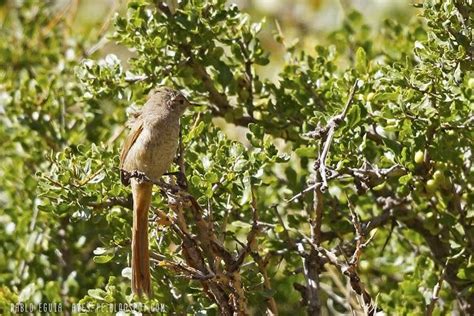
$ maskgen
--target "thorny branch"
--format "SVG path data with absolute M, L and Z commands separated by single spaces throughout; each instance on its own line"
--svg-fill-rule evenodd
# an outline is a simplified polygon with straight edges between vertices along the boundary
M 352 288 L 358 295 L 362 297 L 364 308 L 368 316 L 369 315 L 373 315 L 375 313 L 376 309 L 372 299 L 369 294 L 365 289 L 363 284 L 360 279 L 357 272 L 358 267 L 360 258 L 362 251 L 372 239 L 375 234 L 370 238 L 366 241 L 366 235 L 361 224 L 358 214 L 356 214 L 354 208 L 349 201 L 349 207 L 351 215 L 351 221 L 354 227 L 356 234 L 356 247 L 348 265 L 342 271 L 345 275 L 349 277 L 351 286 Z
M 358 80 L 356 80 L 352 87 L 347 101 L 342 112 L 340 114 L 333 117 L 324 128 L 320 128 L 306 135 L 311 136 L 316 139 L 322 136 L 326 136 L 324 141 L 323 148 L 322 152 L 319 157 L 315 164 L 315 167 L 319 167 L 319 173 L 321 177 L 322 181 L 321 191 L 324 192 L 328 185 L 327 182 L 326 166 L 326 162 L 329 151 L 334 135 L 335 131 L 344 120 L 353 102 L 353 100 L 358 84 Z
M 439 299 L 439 293 L 441 289 L 443 283 L 446 276 L 446 267 L 449 261 L 449 259 L 448 259 L 442 271 L 438 281 L 434 287 L 432 296 L 430 302 L 427 307 L 425 314 L 425 316 L 431 316 L 433 313 L 435 306 L 435 305 Z
M 306 281 L 306 291 L 303 297 L 308 308 L 308 315 L 317 315 L 321 314 L 321 304 L 319 296 L 320 289 L 319 278 L 323 264 L 318 250 L 321 242 L 321 232 L 323 208 L 323 194 L 328 187 L 326 161 L 333 138 L 335 132 L 337 128 L 344 120 L 352 104 L 353 100 L 359 80 L 355 80 L 350 92 L 347 100 L 342 112 L 332 118 L 324 128 L 319 128 L 315 131 L 306 135 L 316 139 L 323 138 L 322 143 L 322 151 L 314 164 L 314 169 L 315 173 L 314 177 L 313 202 L 313 212 L 310 216 L 311 236 L 311 243 L 317 247 L 311 248 L 309 254 L 305 252 L 301 243 L 298 247 L 298 250 L 302 256 L 303 260 L 303 270 Z

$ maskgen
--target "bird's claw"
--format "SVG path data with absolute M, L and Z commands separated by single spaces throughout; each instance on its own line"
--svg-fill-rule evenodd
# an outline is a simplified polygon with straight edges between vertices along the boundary
M 132 170 L 134 171 L 130 172 L 130 178 L 134 178 L 137 179 L 138 183 L 151 182 L 152 182 L 151 179 L 147 177 L 145 173 L 137 170 Z

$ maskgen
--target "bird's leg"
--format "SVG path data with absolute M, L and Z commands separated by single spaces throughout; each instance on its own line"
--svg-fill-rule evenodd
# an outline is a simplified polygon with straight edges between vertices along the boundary
M 152 182 L 150 178 L 147 177 L 145 173 L 137 170 L 132 170 L 134 171 L 130 172 L 130 178 L 135 178 L 137 179 L 139 183 L 148 182 Z

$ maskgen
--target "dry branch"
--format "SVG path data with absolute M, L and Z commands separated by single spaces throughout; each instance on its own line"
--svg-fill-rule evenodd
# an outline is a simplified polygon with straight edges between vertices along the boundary
M 319 155 L 314 164 L 313 207 L 309 221 L 311 228 L 311 237 L 310 241 L 313 246 L 307 253 L 301 243 L 298 246 L 298 250 L 303 259 L 303 270 L 306 281 L 304 300 L 309 315 L 317 315 L 321 314 L 321 304 L 319 296 L 320 288 L 319 280 L 323 263 L 318 249 L 321 243 L 321 231 L 323 211 L 324 206 L 323 201 L 323 195 L 328 186 L 328 179 L 326 163 L 332 141 L 336 130 L 344 120 L 353 102 L 354 97 L 359 80 L 355 80 L 345 105 L 341 113 L 332 118 L 325 127 L 318 127 L 318 129 L 306 135 L 315 139 L 321 139 L 321 146 L 322 150 Z

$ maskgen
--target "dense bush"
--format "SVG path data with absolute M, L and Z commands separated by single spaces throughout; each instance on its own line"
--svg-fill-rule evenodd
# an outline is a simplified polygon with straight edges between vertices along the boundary
M 119 182 L 118 155 L 122 142 L 127 106 L 143 104 L 148 92 L 157 85 L 171 85 L 187 93 L 191 101 L 200 104 L 182 118 L 183 150 L 181 167 L 172 167 L 185 173 L 189 188 L 182 187 L 177 195 L 166 189 L 156 190 L 151 217 L 152 274 L 154 295 L 148 304 L 173 313 L 298 313 L 373 312 L 375 307 L 390 315 L 452 313 L 474 314 L 473 139 L 473 13 L 471 0 L 432 0 L 420 5 L 420 17 L 405 26 L 388 19 L 381 29 L 372 30 L 357 11 L 348 12 L 342 27 L 328 36 L 327 44 L 309 51 L 288 43 L 283 32 L 274 33 L 276 40 L 286 47 L 285 65 L 275 81 L 258 76 L 271 63 L 259 40 L 260 23 L 250 23 L 249 16 L 223 1 L 182 1 L 173 9 L 161 2 L 131 1 L 126 12 L 116 15 L 110 40 L 132 51 L 131 60 L 121 60 L 112 54 L 100 58 L 101 34 L 80 37 L 73 32 L 72 8 L 60 9 L 48 1 L 0 1 L 2 30 L 0 34 L 0 232 L 0 306 L 10 311 L 10 303 L 61 302 L 68 311 L 75 304 L 130 303 L 139 301 L 131 295 L 129 262 L 131 226 L 130 191 Z M 245 139 L 232 140 L 220 129 L 219 116 L 228 123 L 248 128 Z M 160 210 L 168 214 L 170 223 L 159 220 Z

